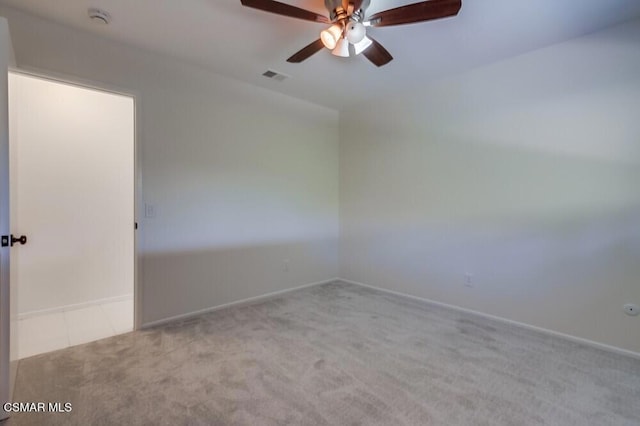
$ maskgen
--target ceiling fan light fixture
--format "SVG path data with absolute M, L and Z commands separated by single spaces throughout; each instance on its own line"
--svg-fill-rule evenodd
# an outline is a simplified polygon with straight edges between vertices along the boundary
M 328 28 L 324 30 L 320 33 L 320 37 L 325 47 L 331 50 L 335 48 L 342 36 L 343 31 L 341 25 L 335 24 Z
M 356 43 L 352 46 L 354 46 L 355 55 L 358 55 L 372 45 L 372 40 L 365 36 L 359 43 Z
M 347 24 L 346 31 L 346 36 L 349 42 L 354 45 L 359 43 L 365 38 L 366 34 L 366 27 L 361 23 L 352 21 Z
M 349 51 L 349 44 L 348 40 L 344 38 L 340 38 L 337 43 L 336 47 L 332 50 L 332 54 L 336 56 L 343 57 L 348 57 L 350 56 Z

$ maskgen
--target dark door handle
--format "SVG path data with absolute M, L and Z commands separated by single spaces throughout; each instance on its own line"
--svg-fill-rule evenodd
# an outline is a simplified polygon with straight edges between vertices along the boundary
M 13 233 L 11 236 L 11 246 L 12 246 L 16 243 L 20 243 L 21 245 L 25 245 L 27 242 L 27 237 L 24 235 L 21 236 L 17 238 L 13 236 Z

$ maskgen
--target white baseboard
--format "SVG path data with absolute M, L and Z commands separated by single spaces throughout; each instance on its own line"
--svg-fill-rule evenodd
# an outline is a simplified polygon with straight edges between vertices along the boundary
M 389 294 L 423 302 L 429 304 L 438 306 L 466 313 L 512 325 L 561 338 L 614 353 L 640 359 L 640 353 L 575 336 L 543 328 L 497 316 L 465 308 L 455 305 L 448 304 L 429 299 L 411 295 L 382 288 L 373 286 L 359 282 L 341 278 L 336 280 L 351 284 L 372 289 Z
M 80 309 L 97 305 L 122 301 L 132 299 L 134 295 L 124 295 L 99 299 L 73 304 L 56 307 L 33 311 L 30 311 L 18 314 L 18 320 L 20 320 L 43 315 L 73 310 Z
M 295 287 L 276 291 L 257 296 L 244 299 L 195 311 L 145 323 L 142 324 L 141 329 L 151 328 L 152 327 L 190 318 L 204 314 L 228 308 L 252 304 L 256 302 L 267 300 L 279 296 L 298 290 L 315 286 L 326 284 L 340 280 L 339 278 L 331 278 L 333 279 L 310 283 Z

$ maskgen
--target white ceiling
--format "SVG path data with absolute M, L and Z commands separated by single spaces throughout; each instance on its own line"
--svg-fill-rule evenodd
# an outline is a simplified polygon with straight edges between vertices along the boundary
M 410 25 L 369 29 L 369 33 L 388 49 L 395 59 L 383 68 L 376 68 L 363 57 L 342 59 L 332 56 L 329 51 L 323 50 L 301 64 L 288 64 L 285 59 L 317 38 L 324 25 L 280 16 L 244 7 L 238 0 L 66 0 L 0 0 L 4 4 L 62 23 L 127 43 L 177 57 L 206 67 L 218 73 L 323 105 L 336 108 L 401 91 L 441 78 L 611 26 L 617 23 L 640 17 L 640 0 L 464 0 L 458 17 Z M 113 16 L 110 26 L 97 25 L 87 18 L 88 6 L 103 8 Z M 368 14 L 411 3 L 417 0 L 372 0 Z M 323 0 L 279 0 L 326 15 Z M 292 77 L 281 83 L 260 76 L 266 69 L 274 69 Z

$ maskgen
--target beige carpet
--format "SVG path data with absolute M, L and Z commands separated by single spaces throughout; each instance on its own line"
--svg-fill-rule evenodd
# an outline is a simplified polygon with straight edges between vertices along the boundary
M 132 333 L 23 360 L 19 367 L 16 397 L 18 401 L 72 402 L 72 413 L 34 413 L 14 415 L 8 425 L 470 425 L 640 425 L 640 361 L 497 322 L 342 283 L 334 283 L 302 290 L 255 305 L 225 309 L 180 323 Z

